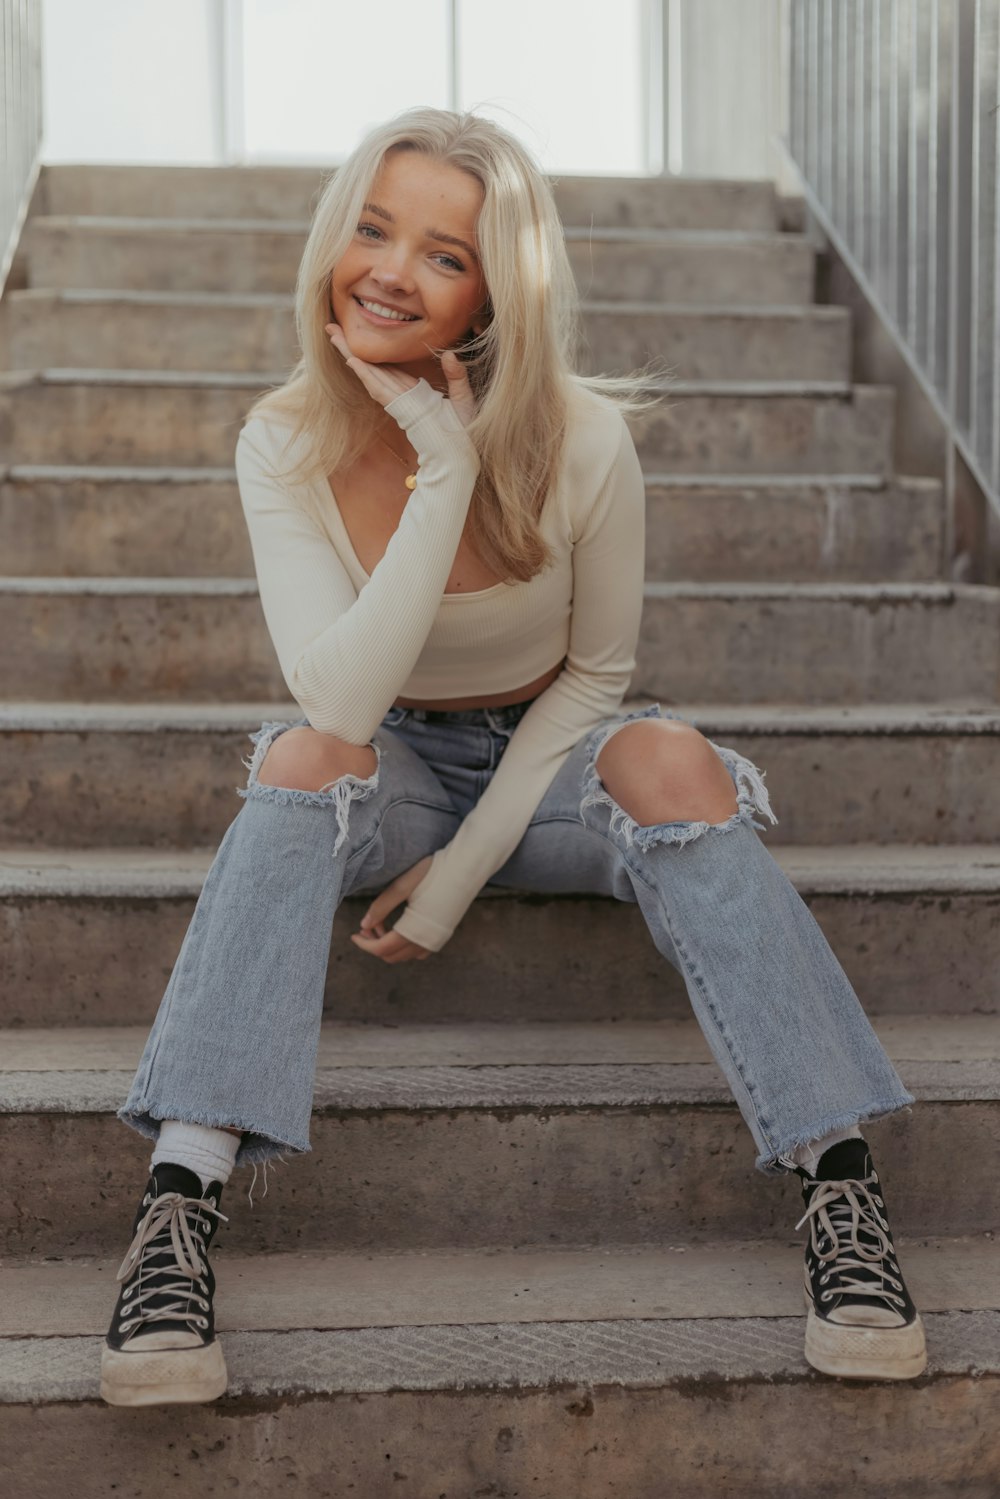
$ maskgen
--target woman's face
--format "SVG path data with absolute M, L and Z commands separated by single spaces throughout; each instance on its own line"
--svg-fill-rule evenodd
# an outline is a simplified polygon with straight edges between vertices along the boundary
M 487 291 L 477 256 L 476 223 L 483 199 L 483 187 L 471 174 L 410 149 L 393 151 L 383 161 L 351 243 L 331 274 L 330 289 L 334 320 L 341 326 L 352 353 L 373 364 L 391 363 L 444 389 L 439 360 L 429 348 L 453 349 L 470 329 L 482 332 Z M 363 301 L 410 315 L 407 320 L 383 316 L 377 309 L 366 310 Z

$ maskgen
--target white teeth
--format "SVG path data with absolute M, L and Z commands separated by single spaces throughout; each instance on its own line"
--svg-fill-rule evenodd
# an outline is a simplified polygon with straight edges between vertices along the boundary
M 390 320 L 411 321 L 416 320 L 416 315 L 407 315 L 386 307 L 381 304 L 358 299 L 360 303 L 366 310 Z

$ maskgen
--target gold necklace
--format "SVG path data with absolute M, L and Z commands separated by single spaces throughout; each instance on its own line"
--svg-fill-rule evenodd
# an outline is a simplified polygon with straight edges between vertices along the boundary
M 382 437 L 376 434 L 379 441 L 402 463 L 404 467 L 408 468 L 409 466 L 406 460 L 401 457 Z M 416 486 L 417 478 L 415 473 L 408 473 L 405 479 L 405 483 L 407 490 L 412 492 Z

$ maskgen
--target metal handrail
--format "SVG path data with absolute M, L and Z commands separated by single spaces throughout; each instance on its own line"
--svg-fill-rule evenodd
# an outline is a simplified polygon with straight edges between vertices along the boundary
M 935 409 L 947 435 L 946 488 L 953 494 L 956 449 L 993 509 L 1000 515 L 1000 42 L 1000 0 L 787 0 L 791 27 L 789 56 L 790 118 L 785 147 L 801 176 L 803 194 L 816 220 L 892 336 L 904 360 Z

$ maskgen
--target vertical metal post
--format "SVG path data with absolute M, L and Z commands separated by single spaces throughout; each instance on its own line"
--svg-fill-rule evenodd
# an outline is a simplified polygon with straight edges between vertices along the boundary
M 644 140 L 644 170 L 649 175 L 665 174 L 668 155 L 667 131 L 668 127 L 665 104 L 665 0 L 644 0 L 641 15 L 640 44 L 642 48 L 642 56 L 639 63 L 642 93 L 642 113 Z
M 684 90 L 682 56 L 683 33 L 682 10 L 683 0 L 664 0 L 665 17 L 663 63 L 666 96 L 664 113 L 665 127 L 664 143 L 666 172 L 679 175 L 684 169 L 685 148 L 684 133 Z
M 460 31 L 459 0 L 449 0 L 447 37 L 448 53 L 448 108 L 453 111 L 460 111 Z
M 993 250 L 993 277 L 994 335 L 992 343 L 992 411 L 991 480 L 994 492 L 1000 496 L 1000 191 L 994 181 Z M 994 162 L 1000 171 L 1000 14 L 996 18 L 996 98 L 986 117 L 992 121 L 994 148 Z
M 223 0 L 222 27 L 221 111 L 222 115 L 222 159 L 227 162 L 244 162 L 246 158 L 246 134 L 244 48 L 244 21 L 242 0 Z

